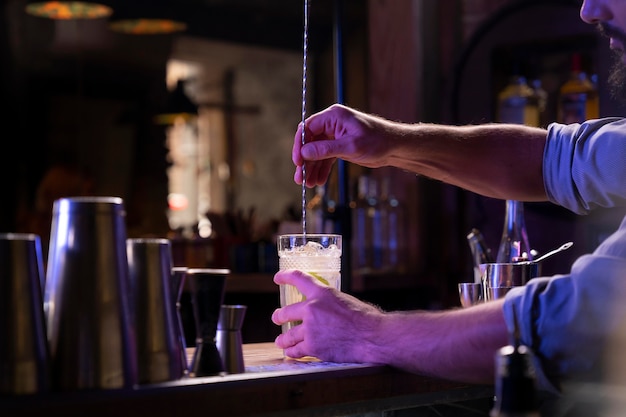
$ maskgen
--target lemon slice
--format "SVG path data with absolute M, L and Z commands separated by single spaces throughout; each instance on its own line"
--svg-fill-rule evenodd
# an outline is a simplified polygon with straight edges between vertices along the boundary
M 325 285 L 328 286 L 330 285 L 329 282 L 318 274 L 313 272 L 309 272 L 310 276 L 311 275 L 319 281 Z

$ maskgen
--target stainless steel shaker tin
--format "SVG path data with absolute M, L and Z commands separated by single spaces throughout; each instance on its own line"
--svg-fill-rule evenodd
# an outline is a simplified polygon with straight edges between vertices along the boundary
M 0 393 L 9 395 L 20 394 L 32 394 L 44 392 L 49 389 L 49 356 L 46 335 L 42 296 L 43 286 L 43 260 L 40 236 L 32 234 L 8 233 L 0 235 L 0 318 L 0 370 Z
M 122 199 L 117 197 L 68 197 L 54 201 L 45 291 L 45 310 L 52 365 L 53 385 L 54 390 L 66 391 L 82 389 L 110 389 L 130 387 L 136 385 L 137 371 L 134 332 L 130 315 L 130 292 L 126 246 L 125 210 Z
M 216 344 L 224 365 L 224 368 L 227 373 L 241 373 L 245 372 L 245 363 L 243 355 L 241 330 L 247 308 L 247 305 L 222 305 L 219 316 L 216 337 Z
M 142 384 L 162 382 L 180 379 L 186 370 L 181 361 L 180 337 L 174 299 L 171 293 L 172 258 L 170 241 L 162 238 L 127 238 L 127 252 L 132 295 L 133 316 L 136 334 L 138 369 L 138 383 Z

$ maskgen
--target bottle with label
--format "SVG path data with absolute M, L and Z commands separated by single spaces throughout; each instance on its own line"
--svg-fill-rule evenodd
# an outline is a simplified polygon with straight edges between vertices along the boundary
M 509 82 L 504 89 L 499 92 L 497 99 L 497 122 L 504 123 L 522 124 L 530 126 L 539 126 L 540 120 L 539 108 L 536 95 L 533 89 L 529 86 L 525 77 L 517 75 L 510 78 Z
M 506 200 L 506 207 L 503 231 L 496 258 L 496 263 L 507 263 L 532 260 L 533 256 L 529 243 L 525 222 L 523 202 L 514 200 Z
M 599 117 L 599 96 L 595 85 L 582 68 L 582 60 L 580 54 L 574 54 L 572 58 L 571 71 L 568 80 L 560 87 L 558 97 L 557 120 L 558 122 L 567 124 L 572 123 L 579 123 Z

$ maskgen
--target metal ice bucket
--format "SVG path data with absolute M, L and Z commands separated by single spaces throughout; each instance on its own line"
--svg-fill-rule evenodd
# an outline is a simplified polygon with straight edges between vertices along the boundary
M 540 263 L 529 261 L 524 262 L 510 263 L 492 263 L 480 264 L 481 279 L 484 292 L 484 299 L 487 301 L 502 298 L 513 287 L 525 285 L 532 278 L 539 276 L 540 272 Z

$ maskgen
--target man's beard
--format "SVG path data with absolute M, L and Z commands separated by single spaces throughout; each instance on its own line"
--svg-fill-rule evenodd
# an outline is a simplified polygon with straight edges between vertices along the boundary
M 608 86 L 611 97 L 617 100 L 622 104 L 626 104 L 626 67 L 624 64 L 622 51 L 614 51 L 614 59 L 610 71 L 608 79 Z
M 614 58 L 608 78 L 608 84 L 609 92 L 613 98 L 623 103 L 626 103 L 626 69 L 623 58 L 624 51 L 618 50 L 614 50 Z M 613 37 L 617 39 L 622 45 L 626 45 L 626 34 L 620 30 L 611 27 L 604 23 L 599 23 L 596 27 L 600 34 L 607 38 Z

